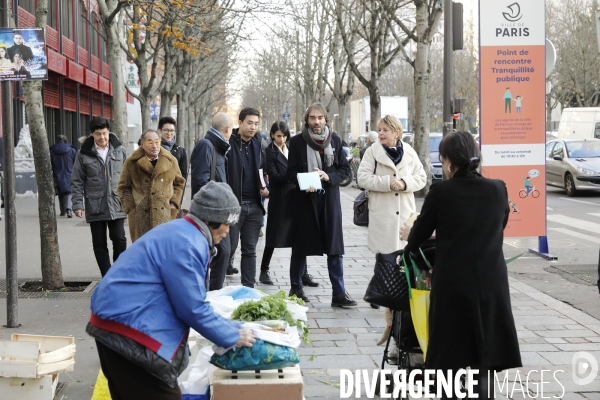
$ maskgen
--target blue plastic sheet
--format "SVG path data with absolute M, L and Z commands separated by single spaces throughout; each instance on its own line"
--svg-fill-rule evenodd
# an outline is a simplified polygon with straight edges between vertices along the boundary
M 243 300 L 248 299 L 259 299 L 263 297 L 259 291 L 253 288 L 245 287 L 243 286 L 238 289 L 226 295 L 231 296 L 234 300 L 243 299 Z
M 239 371 L 250 370 L 261 370 L 280 369 L 293 366 L 299 363 L 299 357 L 296 349 L 266 342 L 260 339 L 256 339 L 256 341 L 251 348 L 245 347 L 238 347 L 229 350 L 224 354 L 220 356 L 216 354 L 212 355 L 210 363 L 222 369 Z

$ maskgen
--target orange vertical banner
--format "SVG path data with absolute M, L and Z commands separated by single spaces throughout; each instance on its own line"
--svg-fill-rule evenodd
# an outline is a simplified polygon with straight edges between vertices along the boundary
M 480 139 L 482 155 L 482 175 L 503 180 L 507 185 L 511 213 L 504 236 L 546 236 L 545 130 L 545 0 L 516 1 L 512 0 L 479 0 L 480 40 Z

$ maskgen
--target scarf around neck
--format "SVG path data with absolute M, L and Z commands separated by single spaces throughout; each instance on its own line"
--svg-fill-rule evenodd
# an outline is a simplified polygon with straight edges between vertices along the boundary
M 401 141 L 398 141 L 396 147 L 389 147 L 385 145 L 382 145 L 386 153 L 393 162 L 395 166 L 396 165 L 401 162 L 402 159 L 404 154 L 403 146 Z
M 321 134 L 316 134 L 309 128 L 305 128 L 302 132 L 302 136 L 307 145 L 307 156 L 308 172 L 313 172 L 315 167 L 324 170 L 319 152 L 323 149 L 326 166 L 329 167 L 333 164 L 334 156 L 333 148 L 331 146 L 331 135 L 328 127 L 325 126 Z
M 176 136 L 175 134 L 173 138 L 171 141 L 161 140 L 161 146 L 168 151 L 171 152 L 176 142 Z

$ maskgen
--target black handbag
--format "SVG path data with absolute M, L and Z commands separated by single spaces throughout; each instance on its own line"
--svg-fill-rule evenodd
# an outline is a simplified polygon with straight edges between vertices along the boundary
M 353 223 L 358 226 L 367 227 L 369 223 L 368 193 L 368 190 L 363 190 L 356 198 L 354 201 L 353 208 L 354 214 L 353 219 Z M 375 174 L 377 168 L 377 164 L 376 162 L 373 174 Z
M 369 220 L 368 196 L 368 192 L 365 190 L 360 193 L 354 201 L 353 209 L 354 211 L 353 223 L 358 226 L 368 226 Z
M 395 311 L 410 311 L 409 296 L 409 285 L 407 281 L 407 276 L 401 258 L 405 250 L 399 250 L 390 254 L 377 254 L 374 274 L 368 286 L 363 301 L 383 307 L 389 308 Z M 415 275 L 411 268 L 407 268 L 410 279 L 410 286 L 414 287 L 415 281 Z

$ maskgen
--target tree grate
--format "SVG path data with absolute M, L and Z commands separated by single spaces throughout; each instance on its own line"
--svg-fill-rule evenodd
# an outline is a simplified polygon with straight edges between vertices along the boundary
M 19 290 L 18 298 L 54 299 L 81 299 L 90 298 L 92 295 L 94 290 L 100 279 L 100 278 L 96 276 L 94 277 L 74 277 L 64 278 L 64 282 L 91 282 L 83 292 L 31 292 Z M 7 298 L 6 279 L 3 277 L 0 281 L 0 298 Z M 18 278 L 18 284 L 19 288 L 27 282 L 41 282 L 41 278 Z

